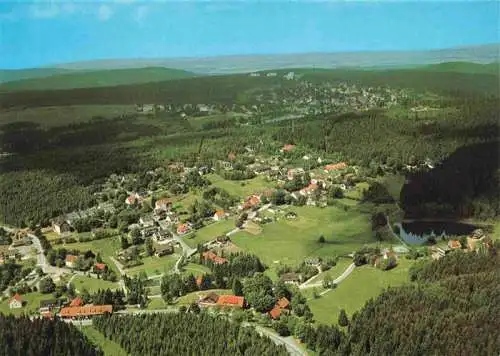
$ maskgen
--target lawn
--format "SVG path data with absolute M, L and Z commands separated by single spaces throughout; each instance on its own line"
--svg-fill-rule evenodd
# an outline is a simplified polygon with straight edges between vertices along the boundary
M 187 244 L 191 247 L 195 248 L 199 243 L 203 243 L 214 239 L 218 236 L 223 235 L 235 228 L 235 222 L 233 218 L 228 218 L 230 219 L 215 222 L 200 229 L 195 232 L 184 239 Z
M 176 254 L 159 257 L 154 256 L 148 257 L 142 259 L 143 263 L 142 265 L 137 266 L 126 269 L 126 273 L 129 275 L 136 275 L 142 272 L 144 272 L 149 276 L 155 275 L 163 273 L 168 273 L 172 271 L 175 265 L 176 261 L 180 258 L 180 254 L 174 253 Z
M 355 208 L 346 211 L 337 207 L 318 208 L 314 207 L 291 207 L 290 210 L 297 212 L 297 218 L 293 220 L 280 219 L 280 221 L 264 225 L 261 235 L 252 235 L 245 232 L 239 232 L 231 236 L 231 240 L 239 247 L 260 257 L 263 262 L 270 266 L 274 264 L 281 263 L 294 265 L 299 263 L 306 257 L 310 256 L 327 257 L 351 253 L 364 244 L 374 243 L 370 229 L 369 216 L 361 213 Z M 322 235 L 326 238 L 326 243 L 319 243 L 318 239 Z
M 187 265 L 182 268 L 182 274 L 186 275 L 193 274 L 194 276 L 198 276 L 203 274 L 210 273 L 210 269 L 206 266 L 194 263 L 188 263 Z
M 17 316 L 23 314 L 31 314 L 37 312 L 40 306 L 40 301 L 42 300 L 53 299 L 52 294 L 44 294 L 36 292 L 37 293 L 30 293 L 22 295 L 22 298 L 25 303 L 23 307 L 18 309 L 10 309 L 8 304 L 10 297 L 6 299 L 0 303 L 0 313 L 16 315 Z
M 148 311 L 149 310 L 152 310 L 165 309 L 167 306 L 162 298 L 150 298 L 150 300 L 147 306 Z
M 362 308 L 369 299 L 377 296 L 386 288 L 401 285 L 409 281 L 408 274 L 408 270 L 412 262 L 404 258 L 400 258 L 398 262 L 398 266 L 391 270 L 387 271 L 383 271 L 367 265 L 355 268 L 351 275 L 349 276 L 333 290 L 318 298 L 309 301 L 309 305 L 316 321 L 328 324 L 336 324 L 337 322 L 340 309 L 345 309 L 349 317 L 356 311 Z
M 79 329 L 93 344 L 101 348 L 105 356 L 126 356 L 128 355 L 125 350 L 123 350 L 119 344 L 115 342 L 108 339 L 96 329 L 92 326 L 87 326 L 79 328 Z
M 331 269 L 318 274 L 314 276 L 310 283 L 313 284 L 320 282 L 322 282 L 323 278 L 327 275 L 329 275 L 334 279 L 341 275 L 345 270 L 352 262 L 352 258 L 340 258 L 337 262 L 337 264 L 331 268 Z
M 230 194 L 236 196 L 243 198 L 253 194 L 270 188 L 274 188 L 275 184 L 266 180 L 264 176 L 258 176 L 252 179 L 239 181 L 226 180 L 216 174 L 210 174 L 206 176 L 212 184 L 225 190 Z
M 105 289 L 111 289 L 113 290 L 119 287 L 118 283 L 114 282 L 107 281 L 100 279 L 83 276 L 76 276 L 72 281 L 72 283 L 78 292 L 82 292 L 84 288 L 91 293 L 97 292 L 100 288 L 102 290 Z
M 344 194 L 346 198 L 348 198 L 356 200 L 361 200 L 362 196 L 364 190 L 369 188 L 369 184 L 365 182 L 360 182 L 362 183 L 357 183 L 355 187 L 353 189 L 345 191 Z
M 120 250 L 121 246 L 120 244 L 119 237 L 111 237 L 105 239 L 86 242 L 80 243 L 74 243 L 61 245 L 57 245 L 60 247 L 64 247 L 68 249 L 76 249 L 81 251 L 85 251 L 90 250 L 96 254 L 99 252 L 103 260 L 103 262 L 107 264 L 109 268 L 116 272 L 118 276 L 120 274 L 115 265 L 109 258 L 115 256 L 115 253 Z

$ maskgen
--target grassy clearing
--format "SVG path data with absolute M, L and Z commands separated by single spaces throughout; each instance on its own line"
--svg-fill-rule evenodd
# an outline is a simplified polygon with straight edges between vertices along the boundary
M 74 123 L 81 123 L 90 121 L 93 117 L 100 116 L 98 117 L 113 118 L 125 114 L 131 114 L 136 112 L 134 105 L 75 105 L 71 106 L 60 106 L 56 107 L 52 106 L 44 107 L 16 109 L 14 110 L 2 110 L 0 117 L 0 125 L 19 122 L 33 122 L 38 124 L 43 128 L 48 128 L 60 126 L 65 126 Z
M 233 218 L 229 218 L 229 219 L 216 222 L 213 223 L 198 230 L 194 233 L 184 239 L 187 244 L 191 247 L 196 247 L 199 243 L 203 243 L 214 239 L 218 236 L 223 235 L 235 228 L 235 222 Z
M 149 310 L 152 310 L 165 309 L 167 306 L 162 298 L 151 298 L 147 306 L 148 311 Z
M 100 279 L 83 276 L 77 276 L 73 279 L 72 283 L 76 289 L 80 292 L 85 288 L 91 293 L 97 292 L 100 289 L 111 289 L 113 290 L 119 287 L 118 283 L 114 282 L 107 281 Z
M 296 212 L 298 216 L 295 220 L 282 219 L 277 222 L 268 224 L 263 226 L 263 232 L 259 235 L 252 235 L 245 232 L 239 232 L 231 236 L 232 241 L 239 247 L 260 257 L 267 265 L 272 266 L 275 261 L 282 263 L 294 265 L 302 261 L 305 257 L 312 256 L 325 257 L 348 254 L 358 249 L 361 245 L 374 242 L 371 236 L 369 217 L 354 209 L 348 211 L 335 207 L 320 208 L 306 207 L 292 207 L 289 209 Z M 327 242 L 322 244 L 318 242 L 319 235 L 324 235 Z
M 272 182 L 268 182 L 263 176 L 258 176 L 252 179 L 240 181 L 233 181 L 224 179 L 218 175 L 214 174 L 210 174 L 206 176 L 212 184 L 225 190 L 231 195 L 238 196 L 244 198 L 255 193 L 271 188 L 274 188 L 274 184 Z
M 187 265 L 183 267 L 182 273 L 186 275 L 192 274 L 195 276 L 201 275 L 206 273 L 210 273 L 210 269 L 207 267 L 203 265 L 192 263 L 188 263 Z
M 144 258 L 142 260 L 144 264 L 126 269 L 127 275 L 136 275 L 142 272 L 144 272 L 149 276 L 155 275 L 163 273 L 168 273 L 172 271 L 175 265 L 176 261 L 180 258 L 180 254 L 174 253 L 176 254 L 161 257 L 157 257 L 153 256 Z
M 0 313 L 6 314 L 10 314 L 18 316 L 24 314 L 32 314 L 38 311 L 40 305 L 40 301 L 49 299 L 53 299 L 52 294 L 44 294 L 36 292 L 37 293 L 30 293 L 22 295 L 22 298 L 25 303 L 23 307 L 18 309 L 10 309 L 8 304 L 10 297 L 4 300 L 0 304 Z
M 213 292 L 219 295 L 226 295 L 231 294 L 233 293 L 231 289 L 213 289 L 211 290 L 199 291 L 190 293 L 183 296 L 178 299 L 176 304 L 179 305 L 189 305 L 193 302 L 197 301 L 200 297 L 208 294 L 209 293 Z
M 386 288 L 401 285 L 408 282 L 408 270 L 412 262 L 400 257 L 397 267 L 389 271 L 382 271 L 370 266 L 357 267 L 348 278 L 339 284 L 337 288 L 318 298 L 309 301 L 309 305 L 316 321 L 328 324 L 337 324 L 338 316 L 340 309 L 345 309 L 349 316 L 364 306 L 369 299 L 377 296 Z
M 108 266 L 108 267 L 114 271 L 119 275 L 119 271 L 117 269 L 115 265 L 110 258 L 111 257 L 115 256 L 116 252 L 120 250 L 121 246 L 119 239 L 119 237 L 114 236 L 116 237 L 112 237 L 100 240 L 96 240 L 82 243 L 74 243 L 70 244 L 58 245 L 70 249 L 76 249 L 81 251 L 85 251 L 90 250 L 96 254 L 99 252 L 103 260 Z
M 361 200 L 363 191 L 364 190 L 369 188 L 369 184 L 365 182 L 360 182 L 362 183 L 357 183 L 354 189 L 349 190 L 344 193 L 345 197 L 356 200 Z
M 92 326 L 85 326 L 78 329 L 95 345 L 101 348 L 105 356 L 126 356 L 128 355 L 125 350 L 123 350 L 119 344 L 113 341 L 108 339 L 96 329 Z
M 323 278 L 327 275 L 329 275 L 334 279 L 342 274 L 347 267 L 352 263 L 352 259 L 348 258 L 340 258 L 337 262 L 337 264 L 329 270 L 324 272 L 320 273 L 314 277 L 313 278 L 310 283 L 315 284 L 315 283 L 322 282 Z

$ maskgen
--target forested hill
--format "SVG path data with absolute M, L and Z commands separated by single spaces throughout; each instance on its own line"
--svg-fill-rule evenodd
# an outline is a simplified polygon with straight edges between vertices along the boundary
M 60 355 L 97 356 L 103 356 L 102 352 L 88 341 L 74 326 L 58 320 L 36 319 L 32 321 L 26 317 L 5 316 L 0 314 L 0 355 L 38 356 L 41 355 L 45 356 Z
M 494 62 L 486 64 L 475 63 L 469 62 L 442 62 L 444 63 L 435 64 L 423 67 L 421 68 L 428 71 L 441 72 L 457 72 L 461 73 L 482 74 L 488 74 L 499 75 L 500 71 L 500 62 Z
M 500 323 L 498 318 L 500 311 L 500 257 L 496 255 L 482 255 L 457 251 L 439 260 L 410 270 L 410 276 L 414 283 L 403 287 L 389 289 L 374 300 L 370 300 L 359 313 L 354 314 L 350 323 L 347 334 L 336 351 L 343 355 L 498 355 L 500 351 Z
M 125 85 L 164 81 L 177 79 L 190 78 L 197 75 L 191 72 L 175 69 L 156 67 L 150 67 L 148 68 L 139 68 L 108 70 L 88 71 L 82 72 L 66 73 L 38 78 L 27 79 L 7 82 L 0 85 L 0 91 L 44 90 L 72 89 L 77 88 L 107 87 L 112 86 Z
M 10 70 L 6 69 L 0 69 L 0 83 L 36 78 L 41 78 L 56 75 L 78 72 L 75 70 L 59 68 L 33 68 L 31 69 L 14 69 Z
M 0 88 L 0 106 L 5 108 L 19 106 L 32 107 L 100 104 L 104 105 L 113 104 L 161 103 L 166 104 L 207 103 L 235 104 L 255 102 L 255 97 L 245 95 L 248 91 L 273 87 L 280 85 L 294 86 L 293 81 L 284 80 L 281 75 L 270 77 L 263 76 L 257 77 L 251 77 L 246 74 L 201 77 L 142 84 L 63 90 L 34 90 L 17 92 L 9 91 Z M 411 88 L 417 91 L 428 91 L 449 94 L 485 94 L 498 96 L 499 92 L 498 83 L 499 77 L 495 75 L 446 72 L 435 72 L 416 69 L 412 70 L 405 70 L 372 71 L 360 70 L 302 70 L 303 79 L 313 82 L 338 81 L 373 86 L 385 86 L 397 88 Z
M 262 337 L 251 327 L 244 327 L 239 324 L 230 321 L 224 316 L 215 317 L 205 313 L 199 314 L 180 313 L 176 314 L 155 314 L 136 316 L 119 316 L 115 315 L 99 317 L 94 319 L 94 326 L 107 337 L 121 345 L 131 355 L 153 356 L 160 355 L 166 356 L 189 355 L 229 355 L 233 356 L 244 355 L 283 356 L 289 355 L 284 346 L 278 346 L 266 337 Z

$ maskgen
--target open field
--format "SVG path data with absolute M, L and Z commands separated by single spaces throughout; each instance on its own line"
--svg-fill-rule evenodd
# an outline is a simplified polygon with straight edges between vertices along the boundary
M 178 305 L 188 305 L 196 301 L 202 296 L 206 295 L 213 292 L 219 295 L 226 295 L 231 294 L 233 293 L 231 289 L 210 289 L 212 290 L 207 290 L 194 292 L 187 294 L 179 298 L 176 303 Z
M 24 314 L 31 314 L 37 312 L 40 306 L 40 301 L 49 299 L 53 299 L 52 294 L 44 294 L 37 292 L 25 294 L 21 296 L 25 303 L 23 307 L 18 309 L 10 309 L 8 303 L 10 298 L 3 300 L 0 304 L 0 313 L 16 315 L 16 316 Z
M 71 124 L 76 124 L 90 121 L 93 117 L 112 118 L 122 115 L 135 114 L 136 110 L 134 105 L 73 105 L 71 106 L 53 106 L 33 108 L 20 108 L 9 110 L 4 110 L 0 111 L 0 126 L 5 124 L 12 123 L 31 122 L 39 125 L 43 128 L 51 128 L 59 126 L 65 126 Z
M 320 208 L 306 207 L 290 207 L 290 210 L 295 211 L 298 217 L 293 221 L 282 219 L 278 222 L 271 223 L 263 226 L 263 232 L 259 235 L 252 235 L 245 232 L 238 232 L 231 237 L 232 241 L 239 247 L 260 257 L 270 267 L 275 260 L 285 264 L 296 264 L 302 261 L 305 257 L 312 256 L 326 257 L 351 253 L 359 248 L 362 244 L 374 243 L 371 234 L 368 216 L 360 213 L 354 208 L 348 211 L 335 207 Z M 317 239 L 323 234 L 327 243 L 320 244 Z
M 119 276 L 119 272 L 115 265 L 109 258 L 115 256 L 115 253 L 121 248 L 120 242 L 118 237 L 112 237 L 104 239 L 100 240 L 96 240 L 82 243 L 73 243 L 69 244 L 59 245 L 57 246 L 64 247 L 70 249 L 76 249 L 81 251 L 85 251 L 90 250 L 95 254 L 100 253 L 104 263 L 106 263 L 111 270 L 115 271 Z
M 188 263 L 187 265 L 182 268 L 182 273 L 188 275 L 188 274 L 192 274 L 195 276 L 201 275 L 206 273 L 210 273 L 210 269 L 206 266 L 194 263 Z M 195 257 L 197 256 L 196 254 Z
M 127 356 L 126 351 L 122 349 L 120 345 L 113 341 L 108 339 L 96 329 L 92 326 L 85 326 L 78 329 L 95 345 L 101 348 L 105 356 Z
M 235 223 L 233 218 L 228 218 L 230 219 L 215 222 L 198 230 L 184 239 L 188 245 L 194 248 L 200 243 L 203 243 L 214 239 L 218 236 L 223 235 L 235 228 Z
M 125 269 L 128 275 L 136 275 L 142 272 L 144 272 L 149 276 L 158 274 L 171 272 L 177 260 L 179 259 L 180 255 L 175 253 L 171 255 L 160 257 L 151 256 L 151 257 L 142 258 L 143 264 L 141 265 Z
M 231 195 L 238 196 L 244 198 L 254 193 L 260 192 L 267 189 L 275 187 L 272 182 L 268 182 L 263 176 L 258 176 L 252 179 L 239 181 L 226 180 L 218 175 L 214 174 L 210 174 L 206 176 L 212 184 L 225 190 Z
M 350 190 L 349 190 L 344 193 L 345 197 L 356 200 L 361 200 L 363 191 L 364 190 L 369 188 L 369 184 L 365 182 L 361 182 L 363 183 L 357 183 L 354 189 Z
M 412 262 L 404 258 L 398 259 L 398 266 L 391 270 L 387 271 L 383 271 L 367 265 L 358 267 L 335 289 L 316 299 L 312 299 L 308 303 L 314 315 L 315 320 L 321 323 L 332 324 L 337 324 L 338 316 L 340 309 L 345 309 L 349 317 L 356 311 L 363 307 L 366 301 L 379 295 L 383 289 L 404 284 L 409 281 L 408 272 Z
M 73 279 L 72 283 L 77 291 L 81 293 L 84 288 L 91 293 L 97 292 L 99 289 L 103 290 L 104 289 L 109 289 L 113 290 L 119 287 L 118 283 L 114 282 L 107 281 L 100 279 L 83 276 L 77 276 Z

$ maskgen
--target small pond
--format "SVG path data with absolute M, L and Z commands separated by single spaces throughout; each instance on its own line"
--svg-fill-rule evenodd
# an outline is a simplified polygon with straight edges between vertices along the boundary
M 394 225 L 398 226 L 400 231 L 399 236 L 407 243 L 413 245 L 417 245 L 425 243 L 429 237 L 434 237 L 438 239 L 442 237 L 462 235 L 468 235 L 477 227 L 473 225 L 464 223 L 448 221 L 447 222 L 439 221 L 421 221 L 415 220 L 415 221 L 399 223 Z

